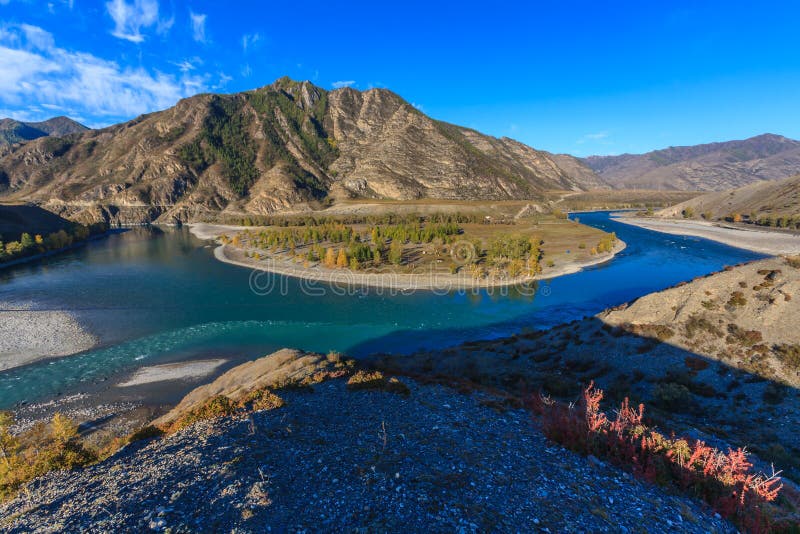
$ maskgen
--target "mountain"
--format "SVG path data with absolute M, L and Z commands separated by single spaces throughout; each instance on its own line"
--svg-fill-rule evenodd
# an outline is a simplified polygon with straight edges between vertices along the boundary
M 658 212 L 659 216 L 680 217 L 687 209 L 697 217 L 702 215 L 710 219 L 721 219 L 735 214 L 739 214 L 748 219 L 766 217 L 771 217 L 775 218 L 784 216 L 795 217 L 800 216 L 800 174 L 787 179 L 765 182 L 759 182 L 729 191 L 708 193 Z
M 0 120 L 0 147 L 6 146 L 21 142 L 28 141 L 47 136 L 54 136 L 59 137 L 88 130 L 88 128 L 77 122 L 64 116 L 60 116 L 41 122 L 22 122 L 7 118 Z
M 591 156 L 581 161 L 596 173 L 600 181 L 615 189 L 647 189 L 716 191 L 735 188 L 759 181 L 782 179 L 800 173 L 800 142 L 772 134 L 764 134 L 744 140 L 679 147 L 672 147 L 639 155 L 625 154 L 617 156 Z
M 375 89 L 362 92 L 347 87 L 329 92 L 313 85 L 284 78 L 257 90 L 231 95 L 204 94 L 185 99 L 172 108 L 100 130 L 92 130 L 59 138 L 48 137 L 24 144 L 0 160 L 0 198 L 37 202 L 60 214 L 85 221 L 103 218 L 121 222 L 191 220 L 224 214 L 264 214 L 284 210 L 306 209 L 321 200 L 341 198 L 434 199 L 540 199 L 549 190 L 580 190 L 582 186 L 556 163 L 551 155 L 506 138 L 497 139 L 469 129 L 431 119 L 389 90 Z

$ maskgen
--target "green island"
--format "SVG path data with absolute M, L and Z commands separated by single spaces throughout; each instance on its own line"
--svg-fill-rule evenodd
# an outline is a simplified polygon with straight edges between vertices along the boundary
M 568 219 L 565 213 L 556 212 L 516 218 L 497 213 L 490 215 L 471 212 L 351 215 L 306 217 L 274 217 L 257 221 L 243 220 L 244 228 L 219 235 L 220 244 L 251 263 L 258 264 L 267 259 L 277 259 L 297 265 L 296 274 L 303 278 L 303 270 L 356 272 L 395 275 L 433 275 L 446 278 L 450 276 L 486 283 L 513 283 L 546 274 L 558 275 L 560 270 L 577 265 L 594 263 L 615 250 L 618 242 L 615 234 L 603 232 Z

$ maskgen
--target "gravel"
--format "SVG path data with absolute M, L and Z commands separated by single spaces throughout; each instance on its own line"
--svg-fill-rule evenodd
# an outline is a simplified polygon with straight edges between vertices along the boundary
M 54 310 L 38 310 L 30 303 L 0 301 L 0 372 L 51 357 L 71 355 L 94 347 L 99 343 L 98 338 L 84 328 L 72 313 Z
M 647 528 L 648 532 L 735 532 L 734 528 L 695 501 L 640 482 L 599 460 L 583 458 L 547 442 L 523 410 L 498 412 L 489 406 L 491 399 L 478 394 L 462 395 L 440 386 L 423 385 L 404 379 L 412 391 L 409 396 L 379 391 L 347 391 L 344 380 L 333 380 L 314 386 L 313 392 L 281 391 L 286 407 L 240 419 L 224 419 L 202 422 L 166 438 L 135 443 L 103 463 L 79 471 L 52 473 L 34 482 L 14 500 L 0 506 L 0 528 L 8 532 L 115 531 L 228 532 L 377 531 L 629 532 Z

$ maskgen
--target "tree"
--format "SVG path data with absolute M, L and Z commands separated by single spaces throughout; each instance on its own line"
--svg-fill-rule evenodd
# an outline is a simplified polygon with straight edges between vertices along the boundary
M 688 219 L 694 217 L 694 209 L 691 207 L 686 207 L 682 212 L 683 217 Z
M 403 258 L 403 244 L 398 240 L 393 240 L 390 246 L 388 258 L 390 262 L 396 265 L 401 265 Z
M 376 247 L 373 251 L 373 263 L 376 265 L 380 265 L 382 261 L 382 258 L 380 250 Z
M 10 429 L 14 422 L 13 416 L 8 412 L 0 412 L 0 459 L 2 459 L 5 469 L 11 469 L 11 460 L 20 448 L 20 443 L 18 438 L 11 433 Z
M 326 267 L 331 268 L 336 267 L 336 256 L 333 248 L 327 248 L 325 254 L 324 263 Z
M 20 244 L 24 250 L 31 248 L 35 245 L 35 243 L 32 237 L 29 233 L 23 233 L 20 240 Z
M 348 260 L 346 252 L 343 247 L 339 252 L 336 261 L 336 267 L 341 268 L 346 268 L 348 265 Z
M 51 434 L 54 440 L 62 445 L 78 435 L 78 426 L 71 420 L 65 416 L 59 413 L 55 413 L 51 422 Z

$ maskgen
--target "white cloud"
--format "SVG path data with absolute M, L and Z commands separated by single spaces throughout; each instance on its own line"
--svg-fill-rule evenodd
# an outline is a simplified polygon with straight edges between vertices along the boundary
M 152 72 L 140 67 L 124 67 L 115 62 L 86 53 L 62 49 L 42 36 L 48 32 L 35 27 L 12 26 L 0 29 L 0 73 L 0 107 L 17 108 L 17 116 L 32 112 L 36 106 L 49 109 L 56 107 L 78 111 L 73 115 L 86 114 L 98 120 L 122 119 L 174 105 L 177 100 L 204 90 L 208 80 L 207 76 L 193 75 L 188 70 L 177 76 L 156 71 Z
M 193 38 L 196 42 L 200 42 L 202 43 L 206 42 L 206 34 L 205 27 L 207 15 L 203 14 L 195 13 L 190 11 L 190 16 L 191 24 L 192 28 Z
M 111 33 L 113 36 L 136 43 L 144 42 L 145 37 L 142 33 L 142 29 L 156 26 L 159 33 L 165 32 L 172 26 L 173 20 L 159 21 L 159 5 L 157 0 L 134 0 L 130 4 L 125 0 L 112 0 L 106 3 L 106 9 L 116 25 Z
M 413 103 L 412 101 L 411 106 L 420 111 L 423 111 L 423 105 L 417 103 Z
M 242 47 L 245 52 L 252 48 L 256 45 L 261 41 L 261 36 L 258 32 L 253 34 L 247 34 L 243 35 L 242 40 Z
M 331 84 L 334 89 L 338 89 L 346 87 L 350 87 L 356 83 L 355 81 L 349 80 L 347 81 L 336 81 Z
M 54 39 L 52 34 L 39 27 L 26 24 L 21 24 L 19 27 L 24 34 L 26 40 L 31 47 L 42 50 L 50 48 L 54 46 Z
M 183 73 L 187 73 L 196 69 L 203 64 L 202 58 L 197 57 L 189 58 L 180 61 L 170 63 L 177 67 Z
M 577 144 L 583 144 L 589 142 L 603 142 L 604 145 L 609 143 L 604 141 L 610 136 L 610 132 L 606 131 L 599 132 L 586 134 L 576 141 Z

